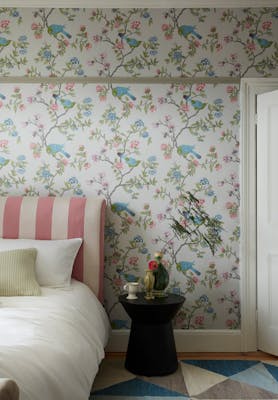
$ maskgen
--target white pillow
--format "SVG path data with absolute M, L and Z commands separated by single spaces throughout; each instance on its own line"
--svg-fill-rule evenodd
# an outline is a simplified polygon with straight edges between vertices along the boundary
M 69 286 L 70 285 L 72 270 L 75 258 L 82 242 L 82 238 L 77 238 L 61 240 L 46 240 L 24 239 L 0 239 L 0 251 L 12 250 L 17 249 L 33 248 L 37 249 L 37 255 L 35 268 L 37 280 L 40 286 L 61 287 Z

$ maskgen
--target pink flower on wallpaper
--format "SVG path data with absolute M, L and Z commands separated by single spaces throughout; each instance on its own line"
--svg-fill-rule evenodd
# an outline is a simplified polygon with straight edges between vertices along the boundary
M 247 49 L 254 52 L 256 50 L 256 46 L 254 42 L 252 41 L 247 41 L 246 46 Z
M 194 44 L 195 48 L 196 48 L 200 47 L 201 43 L 199 40 L 194 40 Z
M 165 214 L 161 213 L 159 213 L 158 215 L 157 213 L 157 218 L 159 222 L 163 221 L 165 218 Z
M 133 224 L 134 220 L 132 217 L 128 216 L 126 219 L 126 220 L 129 225 Z
M 2 140 L 0 140 L 0 147 L 3 148 L 7 147 L 7 146 L 9 142 L 8 140 L 4 139 Z
M 136 266 L 138 264 L 139 258 L 136 256 L 132 256 L 134 257 L 130 257 L 128 260 L 129 265 Z
M 113 165 L 115 165 L 115 169 L 116 167 L 119 171 L 120 170 L 124 168 L 124 164 L 122 162 L 118 162 Z
M 184 103 L 186 104 L 182 104 L 180 107 L 181 110 L 185 112 L 188 112 L 189 111 L 189 107 L 188 103 Z
M 65 89 L 69 91 L 70 90 L 74 89 L 75 85 L 75 83 L 71 82 L 68 83 L 66 83 L 65 88 Z
M 135 29 L 136 30 L 140 28 L 141 26 L 141 22 L 138 20 L 134 21 L 132 21 L 130 25 L 131 29 Z
M 167 33 L 165 33 L 165 39 L 167 40 L 171 40 L 173 38 L 173 34 Z
M 114 47 L 120 50 L 122 50 L 124 48 L 124 44 L 123 41 L 117 41 Z
M 95 35 L 93 36 L 93 40 L 95 43 L 99 43 L 102 39 L 103 38 L 99 35 Z
M 50 106 L 50 108 L 54 111 L 58 110 L 59 107 L 57 103 L 52 103 Z
M 215 171 L 220 171 L 222 169 L 222 165 L 220 164 L 216 164 L 215 169 L 217 170 Z
M 116 278 L 113 279 L 113 283 L 116 287 L 120 287 L 120 289 L 123 285 L 123 282 L 121 278 L 116 277 Z
M 197 84 L 196 87 L 196 91 L 204 91 L 204 90 L 206 86 L 206 84 L 204 83 L 199 83 L 201 84 Z
M 167 24 L 163 24 L 161 27 L 162 31 L 167 31 L 170 27 L 171 26 Z
M 264 21 L 262 25 L 262 29 L 264 30 L 268 30 L 271 29 L 272 25 L 272 22 L 270 21 Z
M 149 226 L 152 230 L 156 225 L 154 221 L 153 221 L 152 220 L 149 224 Z
M 0 23 L 0 27 L 4 29 L 8 27 L 10 23 L 10 20 L 1 20 Z
M 135 149 L 139 147 L 140 142 L 138 140 L 134 140 L 130 143 L 130 147 Z
M 195 319 L 194 320 L 196 325 L 203 325 L 204 323 L 204 316 L 202 315 L 198 315 L 200 316 L 195 316 Z

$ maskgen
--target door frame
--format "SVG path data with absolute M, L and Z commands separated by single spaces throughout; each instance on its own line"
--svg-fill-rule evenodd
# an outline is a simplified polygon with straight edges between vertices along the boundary
M 256 224 L 257 220 L 256 215 L 256 183 L 257 179 L 256 172 L 256 101 L 257 95 L 263 93 L 278 89 L 278 78 L 241 78 L 240 97 L 241 118 L 240 135 L 240 191 L 241 195 L 240 218 L 241 232 L 240 249 L 241 271 L 241 282 L 240 286 L 241 296 L 241 352 L 257 351 L 257 281 L 256 277 L 257 267 L 257 234 Z

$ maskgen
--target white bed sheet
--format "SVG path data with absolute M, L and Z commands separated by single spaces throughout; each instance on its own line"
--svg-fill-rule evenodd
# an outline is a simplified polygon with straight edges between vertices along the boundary
M 71 287 L 66 289 L 42 288 L 42 296 L 34 297 L 0 297 L 0 377 L 11 378 L 16 381 L 20 389 L 20 400 L 88 400 L 92 382 L 98 370 L 99 364 L 104 356 L 104 348 L 107 342 L 110 328 L 107 316 L 102 306 L 88 287 L 80 282 L 73 280 Z

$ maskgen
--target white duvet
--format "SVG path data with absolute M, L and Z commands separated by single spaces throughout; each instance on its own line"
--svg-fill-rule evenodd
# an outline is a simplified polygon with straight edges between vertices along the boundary
M 42 288 L 42 296 L 34 297 L 0 297 L 0 377 L 11 378 L 16 381 L 20 389 L 20 400 L 88 400 L 91 386 L 99 365 L 104 356 L 104 347 L 108 341 L 109 325 L 107 316 L 102 306 L 87 286 L 79 282 L 73 280 L 70 289 L 60 289 Z

